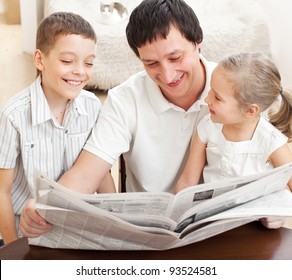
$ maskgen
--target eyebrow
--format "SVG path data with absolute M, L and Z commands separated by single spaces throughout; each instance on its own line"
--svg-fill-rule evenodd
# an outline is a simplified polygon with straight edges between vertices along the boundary
M 224 99 L 220 94 L 217 93 L 219 92 L 215 91 L 212 87 L 212 89 L 215 94 L 215 96 L 221 100 L 225 100 Z
M 181 49 L 175 49 L 175 50 L 171 52 L 166 54 L 164 57 L 166 57 L 180 53 L 182 53 L 185 51 Z M 142 61 L 145 62 L 153 62 L 158 60 L 152 59 L 145 59 L 141 58 Z
M 68 51 L 67 51 L 60 52 L 60 55 L 69 55 L 67 54 L 72 55 L 76 56 L 76 53 Z M 86 57 L 87 58 L 96 58 L 96 55 L 95 54 L 91 54 Z

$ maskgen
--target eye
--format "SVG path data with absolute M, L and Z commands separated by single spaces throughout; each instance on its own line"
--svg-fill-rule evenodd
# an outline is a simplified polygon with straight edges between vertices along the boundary
M 87 62 L 84 64 L 88 67 L 93 67 L 94 64 L 91 62 Z
M 173 62 L 177 61 L 181 59 L 181 56 L 176 57 L 170 58 L 170 61 L 174 61 Z
M 61 62 L 65 64 L 69 64 L 73 62 L 70 60 L 61 60 Z
M 151 68 L 152 68 L 158 65 L 158 62 L 154 62 L 152 63 L 144 63 L 145 66 Z
M 215 94 L 215 98 L 217 101 L 221 101 L 221 99 L 216 95 Z

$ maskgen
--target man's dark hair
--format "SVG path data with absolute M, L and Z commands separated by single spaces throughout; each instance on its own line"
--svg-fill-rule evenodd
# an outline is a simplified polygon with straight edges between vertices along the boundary
M 176 27 L 187 40 L 194 43 L 195 45 L 203 41 L 203 33 L 198 19 L 193 9 L 182 0 L 143 0 L 133 11 L 130 16 L 128 24 L 126 28 L 126 34 L 128 43 L 137 56 L 139 57 L 138 48 L 144 45 L 144 44 L 153 42 L 158 38 L 166 38 L 172 26 Z

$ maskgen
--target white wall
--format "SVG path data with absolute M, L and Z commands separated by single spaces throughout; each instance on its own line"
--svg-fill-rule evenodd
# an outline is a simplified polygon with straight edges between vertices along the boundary
M 4 0 L 0 0 L 0 14 L 4 13 Z
M 271 36 L 271 42 L 272 54 L 273 58 L 279 69 L 281 73 L 282 79 L 282 83 L 283 87 L 287 87 L 292 88 L 292 53 L 291 49 L 292 43 L 292 4 L 291 0 L 255 0 L 260 3 L 267 16 L 267 21 L 269 25 Z
M 35 48 L 36 38 L 35 39 L 37 27 L 39 23 L 42 19 L 44 14 L 43 10 L 44 0 L 20 0 L 21 16 L 22 27 L 23 37 L 23 48 L 24 52 L 32 54 Z

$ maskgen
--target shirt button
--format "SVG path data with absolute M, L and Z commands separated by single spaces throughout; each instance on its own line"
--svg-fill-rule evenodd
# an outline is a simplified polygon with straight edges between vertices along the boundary
M 65 131 L 65 134 L 69 133 L 68 132 L 67 128 Z

